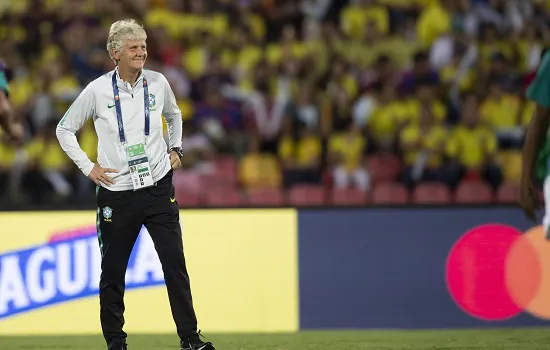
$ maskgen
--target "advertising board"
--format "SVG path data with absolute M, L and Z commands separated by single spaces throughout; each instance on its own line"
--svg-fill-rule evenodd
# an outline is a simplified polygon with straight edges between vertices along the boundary
M 206 332 L 289 332 L 298 330 L 297 222 L 295 210 L 186 210 L 181 212 L 184 246 L 200 328 Z M 96 333 L 100 332 L 98 290 L 101 258 L 95 226 L 95 212 L 0 213 L 0 226 L 2 230 L 2 244 L 0 248 L 0 334 L 45 334 Z M 132 252 L 126 276 L 126 332 L 175 332 L 164 282 L 162 269 L 151 238 L 143 227 Z
M 548 325 L 550 316 L 550 242 L 545 239 L 543 229 L 526 220 L 522 212 L 515 208 L 449 208 L 363 209 L 339 211 L 327 210 L 307 210 L 299 212 L 300 320 L 301 329 L 340 328 L 448 328 Z

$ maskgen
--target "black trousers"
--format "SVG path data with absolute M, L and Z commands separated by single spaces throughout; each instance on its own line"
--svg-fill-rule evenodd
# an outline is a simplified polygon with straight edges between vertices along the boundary
M 102 256 L 100 286 L 100 317 L 103 334 L 107 344 L 121 344 L 125 342 L 127 334 L 123 331 L 125 306 L 123 300 L 125 288 L 125 275 L 130 255 L 142 226 L 146 227 L 153 241 L 162 266 L 172 313 L 177 329 L 178 336 L 183 339 L 197 332 L 197 321 L 192 302 L 189 278 L 184 257 L 182 235 L 179 219 L 179 209 L 175 197 L 175 190 L 172 183 L 172 171 L 171 171 L 154 186 L 136 191 L 110 191 L 102 187 L 97 190 L 98 214 L 97 212 L 98 238 Z

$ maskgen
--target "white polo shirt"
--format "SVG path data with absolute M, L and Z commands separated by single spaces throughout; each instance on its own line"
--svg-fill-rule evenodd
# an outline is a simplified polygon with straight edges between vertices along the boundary
M 120 191 L 133 189 L 126 153 L 124 148 L 120 141 L 112 83 L 112 75 L 117 73 L 117 78 L 125 137 L 128 145 L 143 143 L 145 132 L 145 116 L 143 82 L 143 74 L 146 78 L 149 92 L 150 118 L 150 133 L 147 139 L 147 148 L 153 179 L 156 182 L 166 175 L 171 168 L 169 157 L 167 150 L 172 147 L 181 147 L 182 133 L 182 125 L 181 112 L 178 107 L 172 90 L 167 80 L 161 73 L 145 69 L 132 87 L 118 77 L 118 70 L 114 69 L 89 83 L 73 103 L 57 126 L 56 134 L 62 148 L 87 177 L 93 168 L 94 164 L 80 147 L 75 134 L 85 123 L 89 118 L 93 118 L 94 125 L 98 138 L 98 156 L 97 163 L 104 168 L 111 168 L 118 169 L 119 173 L 109 174 L 116 183 L 110 186 L 101 185 L 109 190 Z M 167 146 L 163 136 L 162 114 L 165 118 L 168 126 L 169 138 L 169 146 Z

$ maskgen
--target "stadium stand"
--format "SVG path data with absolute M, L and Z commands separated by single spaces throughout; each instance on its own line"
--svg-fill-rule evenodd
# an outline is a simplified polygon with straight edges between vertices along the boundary
M 130 16 L 143 23 L 148 33 L 148 68 L 162 72 L 171 83 L 184 119 L 183 142 L 186 155 L 183 166 L 174 176 L 177 200 L 181 207 L 224 206 L 295 206 L 395 204 L 510 203 L 516 199 L 524 131 L 535 106 L 524 99 L 524 91 L 537 68 L 542 50 L 548 45 L 549 1 L 459 0 L 116 0 L 11 0 L 0 4 L 0 58 L 9 68 L 11 98 L 19 118 L 26 124 L 26 143 L 19 147 L 0 142 L 0 207 L 5 208 L 94 206 L 94 184 L 82 175 L 61 150 L 52 131 L 78 93 L 94 78 L 114 67 L 104 47 L 110 23 Z M 97 141 L 91 120 L 81 130 L 78 140 L 91 159 L 95 161 Z

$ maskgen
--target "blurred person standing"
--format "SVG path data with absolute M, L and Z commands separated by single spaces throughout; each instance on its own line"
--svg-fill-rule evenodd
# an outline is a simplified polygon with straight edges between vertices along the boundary
M 254 133 L 258 133 L 261 151 L 276 154 L 281 130 L 284 120 L 288 117 L 286 113 L 291 100 L 290 91 L 290 82 L 286 79 L 281 79 L 277 85 L 277 90 L 273 92 L 267 79 L 263 79 L 258 81 L 253 91 L 246 91 L 235 86 L 231 85 L 224 85 L 221 90 L 223 95 L 228 98 L 237 100 L 243 102 L 243 118 L 247 129 Z
M 180 168 L 183 154 L 181 149 L 182 129 L 181 113 L 177 106 L 173 92 L 166 79 L 162 74 L 144 68 L 147 55 L 146 34 L 143 28 L 133 20 L 122 20 L 112 24 L 108 34 L 107 51 L 117 67 L 88 84 L 69 109 L 57 126 L 57 136 L 63 149 L 83 173 L 97 184 L 97 227 L 99 244 L 102 256 L 100 286 L 100 316 L 103 334 L 109 349 L 126 349 L 126 334 L 123 330 L 124 320 L 124 296 L 126 267 L 134 244 L 143 225 L 147 228 L 154 242 L 164 273 L 171 308 L 182 350 L 214 350 L 213 345 L 200 340 L 183 249 L 182 234 L 179 219 L 179 210 L 172 181 L 173 170 Z M 89 118 L 93 118 L 98 140 L 98 163 L 94 164 L 80 147 L 75 134 Z M 166 118 L 169 134 L 169 151 L 164 141 L 161 114 Z

